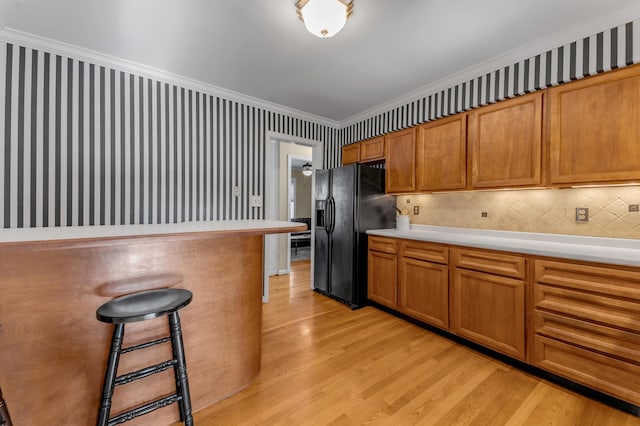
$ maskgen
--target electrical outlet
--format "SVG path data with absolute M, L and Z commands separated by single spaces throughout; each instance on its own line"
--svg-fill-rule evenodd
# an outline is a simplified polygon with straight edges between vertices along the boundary
M 232 191 L 234 197 L 239 197 L 240 195 L 240 187 L 238 186 L 233 186 Z
M 488 217 L 488 212 L 481 212 L 481 217 L 485 218 Z
M 419 205 L 418 207 L 417 205 L 413 207 L 413 213 L 414 215 L 418 215 L 419 213 Z
M 587 208 L 583 208 L 577 207 L 575 210 L 575 221 L 578 222 L 588 222 L 589 220 L 589 209 Z
M 630 204 L 628 207 L 628 211 L 631 212 L 639 212 L 640 210 L 640 205 L 638 204 Z

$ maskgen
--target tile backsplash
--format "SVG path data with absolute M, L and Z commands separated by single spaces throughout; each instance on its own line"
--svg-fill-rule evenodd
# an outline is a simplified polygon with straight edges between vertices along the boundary
M 623 238 L 640 239 L 640 212 L 629 212 L 629 205 L 640 204 L 640 185 L 583 188 L 453 192 L 397 196 L 397 205 L 404 213 L 408 213 L 412 224 L 434 225 L 486 229 Z M 576 222 L 576 211 L 577 207 L 589 209 L 589 222 Z M 415 206 L 419 206 L 419 214 L 413 214 Z

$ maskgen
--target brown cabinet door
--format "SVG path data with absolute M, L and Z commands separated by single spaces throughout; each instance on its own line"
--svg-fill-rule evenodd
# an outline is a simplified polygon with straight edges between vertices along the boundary
M 449 324 L 449 318 L 448 300 L 449 296 L 448 285 L 448 266 L 410 258 L 402 257 L 399 260 L 399 310 L 408 315 L 425 322 L 446 329 Z
M 385 136 L 386 161 L 385 172 L 386 193 L 394 193 L 411 192 L 415 191 L 415 127 L 409 129 L 397 132 Z
M 397 255 L 369 250 L 368 255 L 368 298 L 373 301 L 397 310 Z
M 358 162 L 360 161 L 360 146 L 359 142 L 358 143 L 346 145 L 342 147 L 342 165 L 346 165 Z
M 451 328 L 454 333 L 505 354 L 521 360 L 525 360 L 525 305 L 524 301 L 525 289 L 524 281 L 510 278 L 456 268 L 452 284 L 452 311 Z
M 417 134 L 416 157 L 416 187 L 417 191 L 456 189 L 466 188 L 466 114 L 460 114 L 455 116 L 424 124 L 418 127 Z
M 540 185 L 541 180 L 542 114 L 542 104 L 543 92 L 519 97 L 481 108 L 469 113 L 468 136 L 470 145 L 471 171 L 471 187 L 478 188 Z
M 640 67 L 636 66 L 549 89 L 550 151 L 550 183 L 590 183 L 608 181 L 624 181 L 640 179 Z
M 360 162 L 369 162 L 383 160 L 385 155 L 384 148 L 384 138 L 383 136 L 371 139 L 360 142 Z

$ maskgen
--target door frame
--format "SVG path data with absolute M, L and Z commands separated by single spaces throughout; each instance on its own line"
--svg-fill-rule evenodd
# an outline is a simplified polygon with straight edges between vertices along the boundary
M 311 162 L 312 160 L 305 156 L 294 154 L 287 154 L 287 199 L 289 204 L 291 197 L 291 190 L 292 166 L 292 160 L 302 160 Z M 288 274 L 291 269 L 291 235 L 289 232 L 287 235 L 287 247 L 288 245 L 287 256 L 286 270 Z M 313 215 L 313 194 L 314 188 L 313 183 L 310 189 L 312 192 L 311 199 L 312 204 L 311 209 Z M 288 205 L 287 210 L 287 220 L 291 220 L 290 210 Z M 313 173 L 312 175 L 312 182 L 313 180 Z
M 280 142 L 291 143 L 312 147 L 312 165 L 314 169 L 324 169 L 324 141 L 301 138 L 266 130 L 265 139 L 266 143 L 265 150 L 265 200 L 264 220 L 278 220 L 279 214 L 278 208 L 279 192 L 278 177 L 280 173 L 279 154 Z M 278 234 L 265 235 L 263 253 L 263 303 L 267 303 L 269 296 L 269 276 L 277 273 L 277 265 L 279 261 Z M 311 248 L 315 240 L 315 232 L 313 228 L 315 221 L 315 173 L 312 174 L 311 199 L 312 206 L 311 215 Z M 310 288 L 313 288 L 314 253 L 311 249 Z

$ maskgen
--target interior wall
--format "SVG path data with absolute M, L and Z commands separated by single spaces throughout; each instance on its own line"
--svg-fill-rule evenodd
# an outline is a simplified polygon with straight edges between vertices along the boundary
M 301 170 L 292 171 L 292 175 L 296 180 L 295 209 L 295 217 L 300 218 L 311 218 L 311 191 L 312 177 L 304 175 Z
M 279 220 L 288 220 L 288 155 L 295 155 L 307 159 L 311 162 L 312 156 L 312 147 L 292 143 L 280 142 L 279 147 L 278 159 L 280 167 L 279 168 L 280 173 L 279 178 L 279 202 Z M 279 236 L 279 270 L 283 271 L 287 269 L 288 242 L 288 238 L 286 234 Z
M 521 190 L 456 192 L 397 196 L 397 207 L 410 215 L 411 224 L 419 224 L 500 230 L 550 233 L 619 238 L 640 238 L 640 212 L 629 212 L 629 204 L 640 204 L 640 186 L 611 186 L 613 187 Z M 589 208 L 589 222 L 575 222 L 575 210 L 578 206 Z M 419 206 L 419 215 L 413 215 L 413 206 Z M 488 217 L 482 217 L 482 212 L 486 212 Z
M 0 41 L 0 204 L 0 227 L 6 228 L 164 223 L 207 220 L 264 219 L 264 209 L 250 206 L 250 195 L 265 195 L 265 138 L 268 131 L 305 139 L 324 141 L 326 145 L 335 146 L 335 128 L 267 109 L 230 100 L 193 87 L 185 87 L 123 70 L 66 56 Z M 239 195 L 234 195 L 234 187 L 238 187 Z

